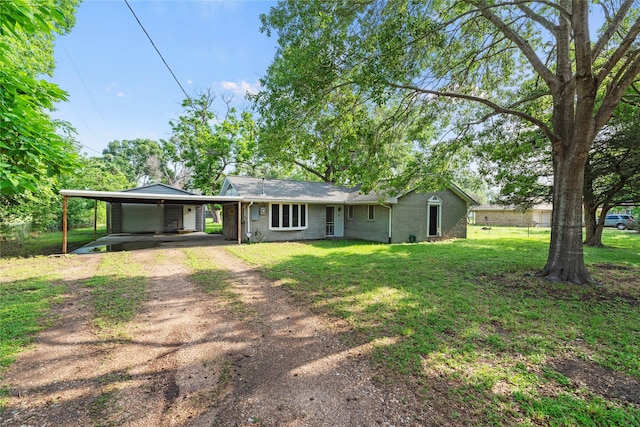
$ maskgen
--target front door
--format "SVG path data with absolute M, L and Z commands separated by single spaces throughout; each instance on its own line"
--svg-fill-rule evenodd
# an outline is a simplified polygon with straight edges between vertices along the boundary
M 195 230 L 196 226 L 196 209 L 194 205 L 183 205 L 183 230 Z
M 326 235 L 327 237 L 331 237 L 335 236 L 335 207 L 333 206 L 327 206 L 326 209 Z
M 344 217 L 343 206 L 326 206 L 326 237 L 344 237 Z

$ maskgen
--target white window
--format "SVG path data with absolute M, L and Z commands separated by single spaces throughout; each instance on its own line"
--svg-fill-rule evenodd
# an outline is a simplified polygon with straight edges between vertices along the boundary
M 368 220 L 370 221 L 374 221 L 375 219 L 375 205 L 368 205 Z
M 354 218 L 354 206 L 352 205 L 348 205 L 347 208 L 347 219 L 349 220 L 353 220 Z
M 307 228 L 307 204 L 285 203 L 272 203 L 270 206 L 269 230 L 301 230 Z

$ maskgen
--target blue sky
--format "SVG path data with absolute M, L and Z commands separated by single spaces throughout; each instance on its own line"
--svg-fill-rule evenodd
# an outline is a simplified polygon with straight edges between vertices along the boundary
M 52 80 L 69 93 L 69 102 L 59 104 L 52 116 L 70 122 L 78 132 L 77 138 L 85 147 L 82 151 L 91 156 L 98 156 L 110 141 L 136 138 L 165 139 L 171 135 L 169 121 L 182 112 L 181 103 L 185 96 L 163 63 L 123 0 L 85 0 L 77 10 L 75 26 L 70 34 L 58 39 L 55 50 L 56 66 Z M 264 1 L 142 1 L 128 0 L 131 6 L 180 82 L 189 95 L 209 87 L 216 93 L 234 94 L 234 105 L 241 107 L 247 104 L 243 94 L 258 89 L 258 81 L 265 73 L 275 54 L 276 40 L 260 33 L 259 14 L 267 12 L 276 2 Z M 223 114 L 223 103 L 216 108 Z

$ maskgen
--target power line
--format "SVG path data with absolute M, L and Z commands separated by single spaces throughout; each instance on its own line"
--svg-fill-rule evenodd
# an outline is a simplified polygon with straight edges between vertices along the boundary
M 101 111 L 92 95 L 83 78 L 81 74 L 75 64 L 64 42 L 60 39 L 61 45 L 62 43 L 63 48 L 67 55 L 71 64 L 79 78 L 84 88 L 92 102 L 95 108 L 109 132 L 113 134 L 110 127 Z
M 177 78 L 173 71 L 157 47 L 147 31 L 137 16 L 127 0 L 123 0 L 129 9 L 148 39 L 155 50 L 178 85 L 186 97 L 193 106 L 193 102 L 188 94 Z

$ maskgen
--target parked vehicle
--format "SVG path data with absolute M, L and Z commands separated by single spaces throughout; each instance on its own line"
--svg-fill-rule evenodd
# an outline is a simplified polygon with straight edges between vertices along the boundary
M 610 214 L 605 217 L 604 227 L 615 227 L 620 230 L 631 229 L 635 229 L 636 223 L 633 216 L 625 214 Z

